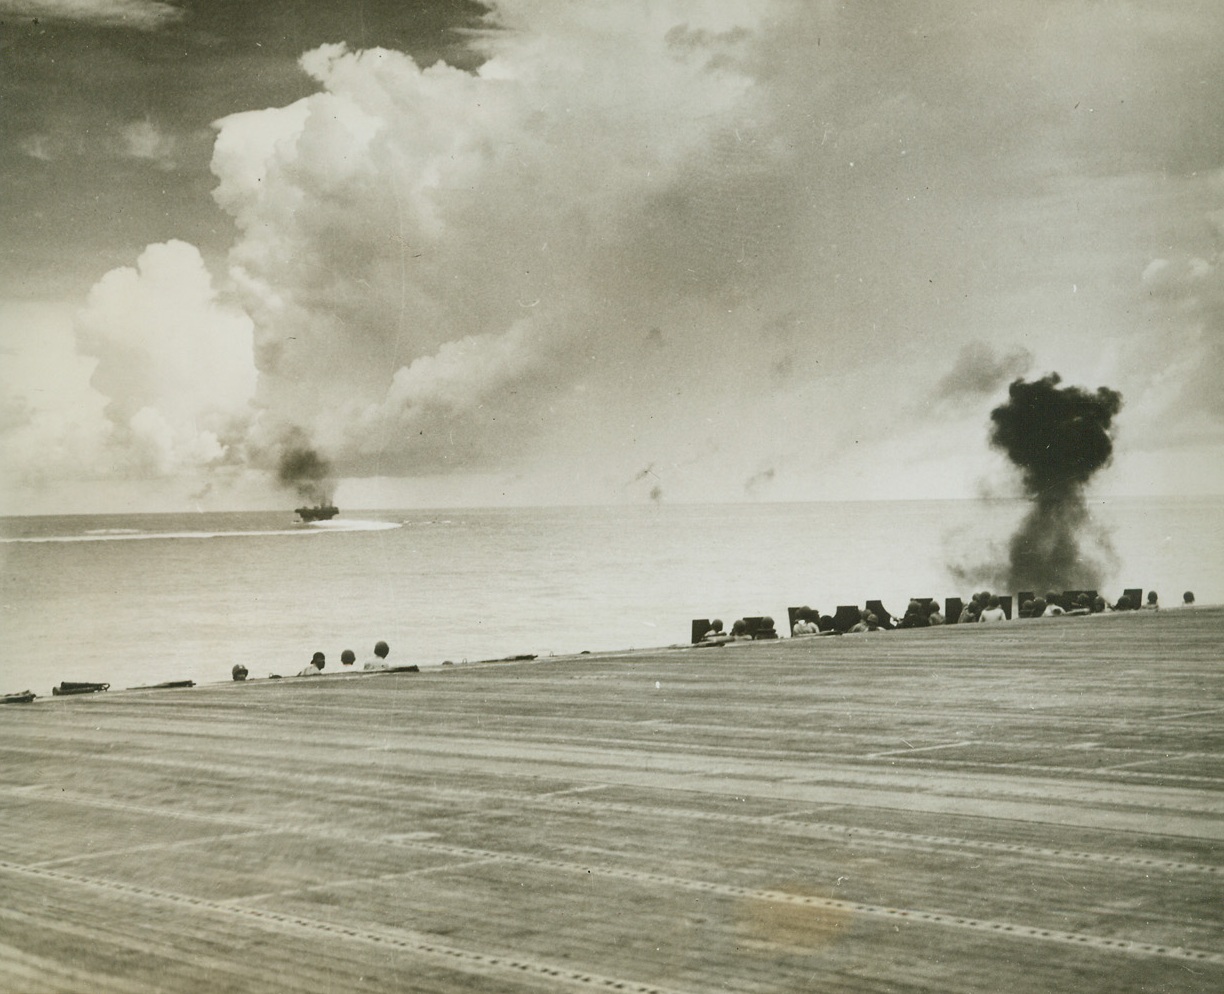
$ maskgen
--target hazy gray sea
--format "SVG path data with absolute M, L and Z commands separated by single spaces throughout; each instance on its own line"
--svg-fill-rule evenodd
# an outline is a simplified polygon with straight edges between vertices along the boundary
M 911 596 L 959 596 L 970 592 L 948 567 L 991 558 L 1022 515 L 1025 504 L 1007 500 L 554 508 L 352 512 L 325 524 L 299 525 L 288 512 L 0 519 L 0 552 L 3 564 L 1 693 L 30 689 L 45 696 L 61 680 L 110 682 L 113 689 L 177 679 L 227 681 L 233 663 L 244 662 L 253 677 L 296 673 L 317 649 L 327 653 L 327 673 L 340 669 L 340 651 L 352 647 L 362 665 L 378 638 L 390 642 L 392 662 L 425 666 L 526 653 L 541 655 L 686 643 L 692 617 L 785 616 L 788 605 L 808 605 L 824 611 L 876 597 L 898 613 Z M 1170 606 L 1191 588 L 1201 604 L 1224 601 L 1224 498 L 1093 501 L 1093 518 L 1111 537 L 1114 555 L 1105 565 L 1101 591 L 1114 600 L 1127 587 L 1155 588 Z

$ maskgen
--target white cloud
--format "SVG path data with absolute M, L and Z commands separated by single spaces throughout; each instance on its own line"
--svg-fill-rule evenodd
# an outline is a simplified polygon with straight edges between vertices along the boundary
M 152 30 L 182 18 L 185 12 L 176 4 L 162 0 L 0 0 L 0 14 L 11 16 L 55 20 L 75 21 L 110 27 L 128 27 L 141 30 Z
M 176 165 L 178 143 L 175 137 L 161 129 L 149 119 L 130 122 L 119 130 L 124 153 L 132 158 L 150 161 L 162 169 L 173 169 Z
M 635 288 L 625 278 L 620 254 L 631 249 L 645 204 L 684 185 L 692 157 L 729 140 L 750 104 L 751 79 L 719 58 L 744 45 L 723 5 L 690 3 L 662 7 L 646 26 L 621 15 L 560 5 L 530 8 L 544 23 L 498 35 L 493 58 L 474 76 L 440 64 L 423 71 L 402 53 L 324 46 L 301 59 L 325 91 L 284 109 L 237 115 L 221 120 L 214 159 L 218 202 L 233 215 L 242 233 L 231 255 L 233 279 L 255 321 L 267 442 L 289 424 L 301 426 L 348 472 L 498 463 L 527 450 L 552 401 L 599 362 L 610 377 L 636 343 L 637 330 L 617 326 L 633 313 L 671 307 L 672 290 Z M 728 265 L 707 245 L 701 267 Z M 708 31 L 699 23 L 703 12 L 718 12 Z M 669 263 L 685 279 L 686 261 Z
M 1224 444 L 1224 394 L 1218 386 L 1224 371 L 1224 231 L 1211 222 L 1224 212 L 1219 207 L 1205 212 L 1179 241 L 1176 252 L 1149 262 L 1140 279 L 1140 300 L 1150 333 L 1135 338 L 1127 347 L 1127 365 L 1144 371 L 1134 398 L 1138 409 L 1132 443 L 1139 450 L 1193 447 L 1205 442 Z M 1208 179 L 1208 196 L 1224 202 L 1224 171 Z
M 83 308 L 73 316 L 63 308 L 10 303 L 2 306 L 6 357 L 0 382 L 6 402 L 0 422 L 0 447 L 12 501 L 13 488 L 47 487 L 62 480 L 144 479 L 180 476 L 187 480 L 240 459 L 255 382 L 250 318 L 220 301 L 197 249 L 180 241 L 148 246 L 133 268 L 114 269 L 94 285 Z
M 146 161 L 163 170 L 174 170 L 178 165 L 181 143 L 179 137 L 146 118 L 122 125 L 113 130 L 93 134 L 62 122 L 51 132 L 39 132 L 24 136 L 16 144 L 25 155 L 41 162 L 56 162 L 68 160 L 95 160 L 101 156 L 108 159 L 123 160 L 133 159 Z
M 250 319 L 219 301 L 197 251 L 182 242 L 150 246 L 133 267 L 114 270 L 99 281 L 78 313 L 64 306 L 0 301 L 4 361 L 0 366 L 0 462 L 5 468 L 0 504 L 11 513 L 96 506 L 88 500 L 67 500 L 64 484 L 85 481 L 90 494 L 117 481 L 165 479 L 180 502 L 203 485 L 201 474 L 221 475 L 247 487 L 241 467 L 234 466 L 251 413 L 249 402 L 255 384 Z M 131 506 L 129 495 L 119 506 Z
M 1216 20 L 1052 3 L 1045 19 L 995 4 L 970 4 L 974 14 L 905 4 L 883 19 L 866 7 L 826 4 L 669 0 L 643 5 L 501 0 L 492 30 L 472 37 L 489 59 L 473 74 L 442 64 L 422 69 L 403 53 L 323 45 L 300 59 L 320 91 L 288 106 L 235 113 L 216 122 L 214 199 L 236 224 L 223 304 L 189 246 L 155 246 L 136 268 L 107 274 L 92 294 L 80 327 L 99 360 L 94 386 L 109 398 L 110 446 L 124 472 L 168 474 L 241 460 L 267 468 L 296 428 L 347 476 L 434 478 L 461 470 L 500 492 L 619 498 L 642 466 L 654 466 L 667 499 L 742 498 L 747 481 L 770 499 L 967 492 L 992 464 L 986 440 L 992 392 L 1029 369 L 1124 392 L 1119 456 L 1157 441 L 1154 414 L 1200 440 L 1220 430 L 1224 413 L 1206 389 L 1219 375 L 1219 255 L 1202 218 L 1219 221 L 1220 185 L 1201 163 L 1219 150 L 1218 104 L 1214 79 Z M 176 153 L 171 137 L 147 121 L 124 130 L 124 153 L 167 165 Z M 1178 114 L 1153 99 L 1169 85 Z M 194 375 L 215 383 L 204 397 Z
M 105 399 L 89 386 L 96 361 L 76 354 L 70 307 L 42 303 L 0 301 L 0 339 L 3 343 L 3 360 L 0 364 L 0 386 L 4 415 L 0 422 L 0 464 L 5 467 L 0 494 L 0 505 L 9 513 L 29 512 L 15 494 L 23 488 L 45 488 L 59 481 L 96 477 L 105 471 L 103 452 L 110 429 L 104 415 Z
M 217 199 L 240 226 L 230 272 L 255 323 L 266 446 L 290 425 L 301 427 L 349 475 L 538 465 L 540 452 L 581 464 L 593 453 L 615 481 L 656 460 L 692 477 L 685 450 L 716 447 L 745 466 L 733 489 L 763 467 L 779 467 L 770 493 L 841 459 L 857 431 L 840 378 L 871 382 L 874 408 L 862 416 L 913 434 L 912 418 L 958 375 L 980 399 L 1029 367 L 1063 372 L 1068 382 L 1109 383 L 1140 325 L 1115 285 L 1135 251 L 1133 222 L 1122 205 L 1149 212 L 1164 209 L 1150 173 L 1093 176 L 1094 163 L 1146 154 L 1130 125 L 1097 134 L 1090 150 L 1053 83 L 1038 85 L 999 50 L 1036 45 L 1049 71 L 1097 94 L 1058 38 L 1021 16 L 994 11 L 987 20 L 1005 42 L 987 48 L 969 23 L 927 25 L 918 11 L 894 30 L 830 6 L 677 1 L 630 13 L 617 6 L 507 1 L 497 5 L 498 30 L 480 38 L 490 58 L 474 75 L 441 64 L 422 70 L 400 53 L 326 45 L 301 58 L 323 91 L 291 106 L 222 119 L 216 149 Z M 867 439 L 862 463 L 873 493 L 922 474 Z M 1148 28 L 1113 21 L 1095 25 L 1116 41 Z M 1093 17 L 1066 13 L 1072 38 L 1093 33 Z M 1101 340 L 1101 326 L 1116 332 L 1122 344 Z M 986 450 L 985 410 L 975 443 Z
M 56 157 L 52 139 L 47 134 L 34 134 L 21 138 L 17 145 L 24 154 L 39 161 L 46 162 L 53 161 Z

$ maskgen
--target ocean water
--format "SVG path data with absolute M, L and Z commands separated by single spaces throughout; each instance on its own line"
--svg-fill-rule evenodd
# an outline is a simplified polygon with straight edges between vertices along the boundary
M 808 605 L 824 611 L 878 597 L 895 613 L 913 596 L 961 596 L 981 587 L 955 578 L 954 565 L 994 558 L 1026 508 L 1020 501 L 1000 500 L 386 511 L 345 513 L 332 522 L 300 525 L 286 512 L 0 519 L 0 562 L 2 566 L 0 693 L 29 689 L 44 696 L 60 681 L 106 681 L 115 689 L 170 680 L 225 681 L 239 661 L 253 677 L 297 673 L 317 650 L 327 653 L 327 672 L 339 671 L 341 650 L 354 649 L 361 667 L 379 638 L 391 644 L 391 663 L 431 665 L 525 654 L 557 654 L 687 643 L 691 618 L 766 615 L 785 620 L 787 606 Z M 1114 546 L 1103 567 L 1102 590 L 1112 601 L 1127 587 L 1157 589 L 1164 604 L 1178 603 L 1187 588 L 1204 604 L 1224 601 L 1224 498 L 1096 501 L 1092 517 Z

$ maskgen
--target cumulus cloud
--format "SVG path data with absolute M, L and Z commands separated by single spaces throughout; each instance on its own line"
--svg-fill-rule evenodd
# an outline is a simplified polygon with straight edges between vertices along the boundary
M 885 352 L 928 379 L 890 377 L 875 403 L 900 409 L 930 396 L 952 408 L 989 395 L 1033 367 L 1035 352 L 968 340 L 950 369 L 907 328 L 947 321 L 954 343 L 966 341 L 983 316 L 964 302 L 996 294 L 997 272 L 966 263 L 978 254 L 1038 288 L 1075 259 L 1033 264 L 1031 248 L 1008 245 L 1011 230 L 1062 230 L 1046 176 L 1089 150 L 1056 134 L 1057 94 L 1035 90 L 1022 65 L 977 58 L 971 31 L 926 32 L 917 13 L 907 30 L 886 31 L 828 7 L 673 0 L 631 17 L 614 7 L 505 0 L 496 4 L 490 32 L 475 39 L 487 60 L 472 74 L 440 63 L 423 69 L 402 53 L 326 45 L 300 60 L 321 91 L 290 106 L 234 115 L 220 121 L 213 162 L 217 200 L 239 226 L 229 273 L 254 324 L 261 413 L 250 451 L 273 451 L 287 430 L 303 431 L 344 476 L 502 469 L 547 447 L 582 462 L 592 444 L 623 473 L 654 459 L 680 469 L 686 448 L 729 448 L 734 457 L 782 465 L 835 457 L 855 390 L 831 377 L 881 376 L 876 357 Z M 816 419 L 821 436 L 797 448 L 768 426 Z M 1129 29 L 1071 12 L 1062 15 L 1071 34 Z M 1032 34 L 1027 20 L 995 11 L 992 28 L 1015 40 Z M 981 204 L 1001 190 L 1010 198 L 997 226 L 980 224 Z M 1035 329 L 1030 340 L 1072 352 L 1058 326 Z M 1043 109 L 1017 134 L 1014 101 Z M 1066 67 L 1050 66 L 1095 95 L 1097 84 Z M 1109 155 L 1117 138 L 1102 132 L 1091 157 Z M 952 240 L 931 239 L 934 223 L 962 231 Z M 700 386 L 733 371 L 716 396 Z M 642 328 L 660 332 L 643 355 Z
M 234 115 L 220 121 L 213 163 L 217 202 L 234 217 L 241 234 L 231 254 L 231 275 L 255 327 L 263 416 L 256 435 L 267 445 L 290 427 L 305 430 L 344 474 L 364 474 L 497 465 L 525 449 L 548 407 L 595 370 L 615 377 L 627 355 L 641 347 L 640 323 L 627 334 L 625 317 L 671 309 L 675 286 L 722 283 L 742 246 L 713 243 L 729 166 L 739 170 L 761 153 L 734 151 L 734 131 L 751 113 L 751 78 L 738 63 L 747 30 L 725 4 L 665 3 L 647 26 L 600 9 L 509 3 L 499 6 L 502 30 L 485 38 L 488 59 L 476 74 L 439 64 L 422 70 L 402 53 L 328 45 L 304 55 L 301 64 L 323 90 L 289 107 Z M 633 253 L 659 250 L 652 203 L 677 212 L 708 211 L 697 255 L 650 262 L 656 272 L 645 288 L 627 278 Z
M 1051 3 L 1044 18 L 983 2 L 971 17 L 908 4 L 884 19 L 862 7 L 773 0 L 664 0 L 641 7 L 548 0 L 496 0 L 487 31 L 469 35 L 479 69 L 419 65 L 402 52 L 324 44 L 299 60 L 318 91 L 287 106 L 240 111 L 215 122 L 214 197 L 237 231 L 218 290 L 191 247 L 169 242 L 100 281 L 79 324 L 117 473 L 175 473 L 174 467 L 259 466 L 273 479 L 286 454 L 310 450 L 340 478 L 527 473 L 645 501 L 644 483 L 624 485 L 644 465 L 665 480 L 669 500 L 726 496 L 895 495 L 899 476 L 945 481 L 969 457 L 946 424 L 1041 361 L 1084 381 L 1115 382 L 1101 365 L 1144 332 L 1117 275 L 1150 250 L 1137 217 L 1202 217 L 1202 185 L 1177 171 L 1199 169 L 1211 143 L 1184 134 L 1218 135 L 1218 82 L 1182 86 L 1176 116 L 1151 105 L 1174 62 L 1188 79 L 1213 81 L 1217 51 L 1198 17 Z M 1188 348 L 1161 390 L 1218 420 L 1208 375 L 1219 367 L 1218 249 L 1200 243 L 1148 268 L 1148 305 Z M 182 149 L 151 120 L 120 131 L 122 153 L 169 168 Z M 182 352 L 215 387 L 202 392 L 173 357 Z M 1156 358 L 1145 352 L 1133 375 L 1159 382 Z M 915 417 L 935 404 L 940 423 L 928 438 Z M 1128 411 L 1144 411 L 1143 390 L 1127 380 Z M 58 147 L 40 138 L 25 153 L 54 157 Z M 1158 61 L 1129 59 L 1149 41 L 1160 49 Z M 1097 40 L 1092 61 L 1077 58 L 1087 40 Z
M 389 475 L 507 468 L 530 456 L 541 435 L 603 429 L 605 454 L 633 446 L 651 427 L 650 397 L 685 367 L 711 331 L 724 336 L 735 323 L 725 304 L 742 305 L 758 239 L 753 211 L 778 212 L 767 196 L 750 210 L 730 200 L 782 166 L 779 149 L 758 141 L 753 75 L 747 64 L 752 33 L 762 23 L 753 6 L 686 0 L 660 4 L 645 20 L 615 11 L 513 1 L 499 4 L 497 24 L 475 40 L 486 58 L 478 72 L 418 66 L 404 53 L 325 45 L 300 59 L 320 91 L 291 105 L 235 114 L 218 121 L 213 160 L 216 201 L 238 227 L 226 279 L 241 310 L 221 303 L 196 250 L 180 242 L 149 247 L 134 267 L 111 271 L 95 286 L 77 323 L 81 354 L 97 361 L 90 388 L 105 400 L 106 447 L 115 475 L 153 476 L 242 461 L 273 472 L 288 449 L 307 444 L 340 475 Z M 174 141 L 149 120 L 121 129 L 122 153 L 169 167 L 175 155 Z M 646 401 L 642 424 L 620 426 L 620 413 L 602 421 L 597 407 L 614 394 L 618 408 Z M 652 364 L 639 363 L 643 328 L 661 327 Z M 693 249 L 678 252 L 676 226 L 693 224 Z M 744 362 L 768 370 L 770 355 Z
M 180 241 L 148 246 L 134 266 L 112 270 L 93 287 L 75 323 L 81 353 L 97 359 L 90 386 L 107 400 L 105 413 L 110 426 L 109 452 L 120 475 L 158 476 L 223 462 L 234 440 L 243 438 L 255 384 L 251 319 L 220 302 L 198 250 Z
M 142 30 L 152 30 L 183 18 L 183 10 L 175 4 L 164 0 L 0 0 L 0 13 L 11 16 L 35 18 L 52 21 L 75 21 L 110 27 L 126 27 Z
M 105 400 L 89 384 L 95 363 L 77 353 L 70 308 L 31 303 L 0 302 L 0 339 L 3 343 L 3 360 L 0 364 L 0 393 L 4 398 L 0 423 L 0 462 L 5 468 L 5 482 L 11 486 L 44 487 L 58 480 L 105 475 L 107 465 L 101 454 L 107 442 L 109 427 L 104 415 Z

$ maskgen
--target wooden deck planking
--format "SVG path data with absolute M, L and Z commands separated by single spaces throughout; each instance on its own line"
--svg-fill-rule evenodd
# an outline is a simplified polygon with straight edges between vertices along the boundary
M 1224 612 L 1202 609 L 1121 616 L 467 666 L 417 674 L 291 680 L 55 700 L 5 711 L 0 727 L 0 978 L 38 978 L 43 990 L 83 990 L 82 977 L 135 990 L 370 990 L 907 991 L 1216 990 L 1223 986 Z

